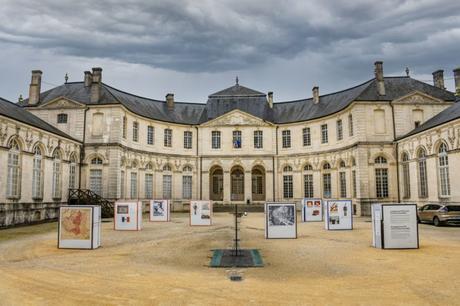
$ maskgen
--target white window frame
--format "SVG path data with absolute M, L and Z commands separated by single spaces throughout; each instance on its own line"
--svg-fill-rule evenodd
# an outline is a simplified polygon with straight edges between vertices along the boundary
M 311 146 L 311 132 L 309 127 L 304 127 L 302 131 L 303 137 L 303 146 Z
M 254 131 L 254 148 L 258 149 L 262 149 L 263 147 L 263 131 L 259 130 L 255 130 L 257 131 Z
M 139 140 L 139 122 L 135 121 L 133 122 L 132 131 L 132 139 L 134 142 L 138 142 Z
M 242 131 L 238 130 L 234 130 L 232 133 L 232 145 L 234 149 L 241 149 L 243 144 L 242 141 Z
M 451 194 L 449 170 L 448 149 L 446 144 L 444 142 L 440 144 L 438 151 L 438 167 L 439 183 L 438 181 L 439 186 L 438 191 L 439 189 L 439 197 L 442 198 L 449 197 Z
M 60 152 L 56 151 L 53 155 L 53 169 L 52 190 L 52 198 L 56 200 L 57 199 L 61 199 L 62 195 L 62 165 L 61 156 Z
M 21 148 L 16 140 L 13 140 L 10 145 L 10 149 L 8 153 L 8 165 L 7 188 L 7 197 L 16 199 L 20 198 L 21 194 L 21 181 L 22 163 Z
M 164 130 L 164 147 L 172 147 L 172 129 L 167 128 L 165 129 Z
M 130 198 L 133 199 L 137 199 L 138 197 L 138 173 L 136 172 L 131 172 L 130 177 Z
M 34 150 L 33 168 L 32 181 L 32 198 L 35 200 L 39 200 L 43 199 L 43 157 L 42 150 L 37 146 Z
M 191 199 L 192 197 L 193 178 L 192 175 L 183 175 L 182 178 L 182 195 L 183 199 Z
M 154 198 L 153 197 L 153 173 L 145 173 L 144 178 L 144 183 L 145 195 L 144 193 L 145 198 L 150 199 Z
M 193 133 L 190 131 L 184 131 L 184 149 L 192 149 L 192 145 Z
M 219 131 L 212 131 L 211 134 L 212 145 L 212 149 L 220 149 L 221 147 L 221 132 Z
M 291 131 L 289 130 L 283 130 L 282 133 L 282 147 L 285 148 L 291 148 Z
M 337 134 L 337 139 L 338 141 L 343 140 L 343 124 L 342 119 L 338 119 L 340 120 L 337 120 L 336 124 Z
M 321 128 L 321 143 L 324 144 L 328 143 L 328 125 L 326 124 L 322 124 L 320 128 Z
M 151 126 L 147 126 L 147 144 L 152 145 L 154 145 L 154 127 L 150 125 Z

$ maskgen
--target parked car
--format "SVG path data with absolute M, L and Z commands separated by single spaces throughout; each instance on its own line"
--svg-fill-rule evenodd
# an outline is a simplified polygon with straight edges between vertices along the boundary
M 418 209 L 418 222 L 428 222 L 433 223 L 436 227 L 444 224 L 455 225 L 460 225 L 460 204 L 445 204 L 447 205 L 439 204 L 428 204 L 423 206 Z

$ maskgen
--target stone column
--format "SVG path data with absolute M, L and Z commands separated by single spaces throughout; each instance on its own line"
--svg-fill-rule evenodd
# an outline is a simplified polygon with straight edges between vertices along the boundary
M 243 199 L 245 204 L 248 198 L 251 203 L 252 201 L 252 179 L 251 170 L 248 170 L 244 172 L 244 195 Z
M 230 203 L 231 199 L 231 179 L 230 172 L 231 171 L 225 170 L 223 172 L 223 199 L 224 203 Z

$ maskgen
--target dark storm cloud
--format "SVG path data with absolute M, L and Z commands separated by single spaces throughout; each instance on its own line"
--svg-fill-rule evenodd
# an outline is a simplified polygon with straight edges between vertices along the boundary
M 103 0 L 99 1 L 61 1 L 47 0 L 38 2 L 10 0 L 3 0 L 0 15 L 0 41 L 42 49 L 52 50 L 59 54 L 87 57 L 107 58 L 179 71 L 198 72 L 207 72 L 243 69 L 256 65 L 268 63 L 274 58 L 289 59 L 311 53 L 317 53 L 331 60 L 344 60 L 350 64 L 359 63 L 363 58 L 367 60 L 385 56 L 395 58 L 406 55 L 411 46 L 417 50 L 410 50 L 413 64 L 427 62 L 433 51 L 441 57 L 447 55 L 441 50 L 426 50 L 430 39 L 449 32 L 438 49 L 451 50 L 458 43 L 460 23 L 458 15 L 460 5 L 458 1 L 265 1 L 188 1 L 184 0 L 166 1 Z
M 331 0 L 296 1 L 250 0 L 155 0 L 149 1 L 127 0 L 70 1 L 62 0 L 0 0 L 0 54 L 3 76 L 0 83 L 0 95 L 15 100 L 20 93 L 26 94 L 32 68 L 44 70 L 43 89 L 62 83 L 64 74 L 68 72 L 72 80 L 81 81 L 83 71 L 95 66 L 104 67 L 104 81 L 125 90 L 150 97 L 162 98 L 166 92 L 174 91 L 179 99 L 204 102 L 208 94 L 231 85 L 237 73 L 243 84 L 262 91 L 274 91 L 276 101 L 310 97 L 312 85 L 319 85 L 322 94 L 356 85 L 373 77 L 373 61 L 383 59 L 385 75 L 402 75 L 406 66 L 410 67 L 412 77 L 430 81 L 432 70 L 446 69 L 446 85 L 451 89 L 452 68 L 459 66 L 460 16 L 460 1 L 415 0 L 411 1 Z

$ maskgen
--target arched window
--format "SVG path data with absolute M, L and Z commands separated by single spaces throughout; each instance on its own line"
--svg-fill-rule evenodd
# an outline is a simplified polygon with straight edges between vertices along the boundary
M 183 172 L 192 172 L 192 167 L 188 165 L 183 167 Z
M 145 169 L 145 170 L 150 171 L 154 170 L 153 169 L 153 167 L 151 163 L 147 163 Z
M 56 149 L 53 155 L 53 172 L 52 191 L 52 195 L 53 199 L 60 199 L 62 194 L 61 181 L 61 155 L 59 151 L 57 150 Z
M 75 154 L 71 154 L 70 158 L 69 173 L 69 188 L 71 189 L 75 189 L 77 186 L 76 177 L 77 173 L 77 164 Z
M 42 170 L 43 172 L 42 159 L 42 152 L 39 146 L 34 147 L 33 170 L 32 177 L 32 198 L 35 199 L 42 199 L 43 197 Z
M 375 177 L 376 193 L 376 197 L 379 198 L 386 198 L 389 196 L 388 175 L 387 160 L 386 158 L 382 156 L 378 156 L 375 160 Z
M 438 153 L 438 164 L 440 192 L 440 197 L 446 197 L 450 196 L 450 188 L 449 169 L 448 154 L 448 150 L 447 146 L 444 142 L 439 146 Z
M 92 159 L 91 162 L 92 165 L 102 165 L 103 163 L 102 159 L 98 157 L 96 157 Z
M 283 196 L 285 199 L 289 199 L 293 198 L 293 177 L 291 172 L 293 171 L 292 167 L 288 165 L 283 168 L 284 175 L 283 173 Z
M 163 171 L 165 171 L 170 172 L 171 170 L 171 166 L 168 164 L 163 167 Z
M 428 186 L 427 177 L 426 156 L 426 151 L 422 148 L 418 151 L 417 158 L 418 167 L 419 189 L 419 197 L 422 198 L 427 198 L 428 196 Z
M 340 197 L 342 198 L 346 198 L 347 196 L 347 186 L 346 173 L 344 168 L 346 167 L 345 161 L 341 160 L 339 164 L 340 171 L 339 172 L 339 183 Z
M 352 180 L 352 197 L 355 198 L 357 197 L 357 185 L 356 168 L 356 161 L 354 157 L 351 157 L 350 163 L 352 168 L 351 174 Z
M 12 198 L 19 198 L 20 196 L 21 167 L 21 158 L 20 154 L 21 150 L 19 144 L 16 140 L 12 140 L 10 143 L 8 155 L 8 167 L 7 190 L 7 197 Z
M 103 168 L 102 170 L 103 161 L 100 157 L 96 157 L 91 160 L 91 165 L 89 181 L 89 189 L 100 196 L 103 196 Z
M 405 151 L 402 156 L 402 162 L 403 188 L 404 188 L 403 192 L 403 197 L 407 199 L 408 198 L 410 198 L 410 182 L 409 163 L 409 157 L 407 153 Z
M 314 189 L 313 182 L 313 173 L 311 173 L 313 169 L 311 165 L 312 164 L 306 164 L 303 169 L 305 173 L 304 174 L 304 196 L 307 198 L 311 198 L 314 196 L 313 187 Z
M 325 173 L 323 173 L 323 197 L 326 198 L 331 198 L 332 194 L 332 185 L 331 174 L 329 170 L 331 169 L 331 165 L 327 162 L 325 162 L 322 167 L 323 170 L 328 171 Z
M 183 167 L 182 171 L 184 174 L 182 177 L 182 195 L 183 199 L 191 199 L 192 197 L 192 182 L 193 178 L 191 174 L 193 168 L 189 165 L 187 165 Z

